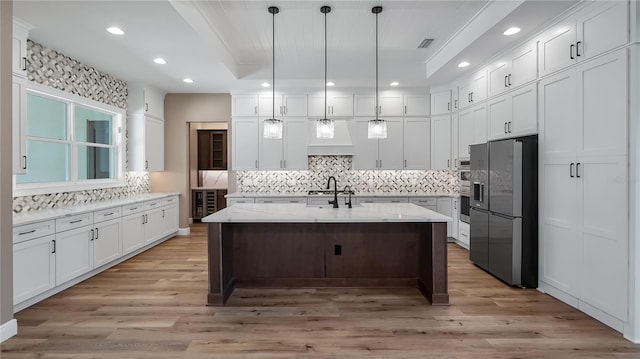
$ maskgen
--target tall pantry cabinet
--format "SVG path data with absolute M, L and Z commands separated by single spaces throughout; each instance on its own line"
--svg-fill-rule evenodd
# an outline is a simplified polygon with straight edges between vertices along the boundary
M 128 102 L 127 117 L 128 139 L 128 156 L 129 162 L 128 166 L 130 171 L 164 171 L 164 92 L 147 85 L 135 84 L 128 84 Z

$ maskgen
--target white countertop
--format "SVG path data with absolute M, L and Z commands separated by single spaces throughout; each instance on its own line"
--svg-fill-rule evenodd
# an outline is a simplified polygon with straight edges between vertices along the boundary
M 358 192 L 352 197 L 459 197 L 460 194 L 427 192 Z M 274 193 L 244 192 L 234 192 L 226 195 L 225 198 L 244 198 L 267 197 L 313 197 L 332 196 L 332 194 L 313 195 L 309 195 L 308 192 L 296 192 Z M 343 193 L 338 195 L 344 195 Z
M 357 205 L 350 209 L 345 206 L 335 209 L 330 206 L 316 207 L 303 204 L 288 203 L 284 204 L 247 204 L 239 203 L 203 218 L 201 222 L 212 223 L 312 223 L 316 222 L 335 223 L 392 222 L 449 222 L 453 220 L 449 217 L 410 203 L 388 203 L 380 204 L 376 203 Z
M 181 193 L 150 193 L 146 194 L 142 194 L 121 198 L 97 202 L 86 204 L 41 210 L 30 211 L 13 215 L 13 224 L 14 226 L 27 224 L 69 216 L 89 212 L 125 205 L 168 197 L 175 195 L 179 195 Z

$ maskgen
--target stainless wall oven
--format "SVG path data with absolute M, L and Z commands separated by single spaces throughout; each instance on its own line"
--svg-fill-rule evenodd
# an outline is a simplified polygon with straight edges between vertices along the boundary
M 460 184 L 460 212 L 459 217 L 461 221 L 466 223 L 470 223 L 469 211 L 470 205 L 470 160 L 461 160 L 459 168 Z

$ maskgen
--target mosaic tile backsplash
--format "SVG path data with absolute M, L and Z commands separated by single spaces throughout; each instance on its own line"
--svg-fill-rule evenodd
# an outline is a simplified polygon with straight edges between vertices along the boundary
M 352 156 L 309 156 L 309 170 L 299 171 L 237 171 L 237 188 L 239 192 L 277 193 L 305 192 L 311 189 L 320 189 L 325 188 L 328 177 L 332 175 L 336 177 L 338 184 L 341 188 L 348 184 L 357 193 L 391 192 L 414 193 L 427 192 L 431 193 L 454 194 L 459 193 L 459 179 L 457 171 L 441 170 L 412 171 L 396 170 L 352 170 Z
M 101 72 L 61 53 L 29 40 L 27 46 L 28 65 L 27 72 L 28 80 L 124 109 L 127 109 L 127 86 L 125 82 L 107 74 Z M 13 198 L 13 211 L 16 213 L 76 205 L 123 197 L 150 192 L 150 177 L 148 173 L 138 173 L 130 172 L 125 175 L 126 186 L 122 187 L 82 191 L 56 193 L 18 197 Z

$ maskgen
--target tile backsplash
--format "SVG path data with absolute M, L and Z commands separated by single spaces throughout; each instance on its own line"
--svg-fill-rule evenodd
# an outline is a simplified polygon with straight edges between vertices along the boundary
M 358 193 L 389 192 L 416 193 L 427 192 L 431 193 L 454 194 L 459 193 L 459 179 L 457 171 L 439 170 L 352 170 L 352 156 L 309 156 L 309 169 L 296 171 L 237 171 L 237 191 L 242 192 L 275 193 L 305 192 L 311 189 L 320 189 L 325 187 L 329 176 L 335 176 L 341 189 L 347 184 Z
M 123 109 L 127 109 L 127 86 L 125 82 L 81 63 L 59 52 L 32 41 L 28 39 L 27 46 L 28 65 L 27 70 L 28 80 L 60 90 L 68 92 Z M 125 177 L 127 186 L 121 187 L 71 192 L 55 193 L 17 197 L 13 197 L 13 212 L 17 213 L 96 202 L 109 199 L 150 192 L 150 177 L 148 173 L 140 173 L 128 172 Z

